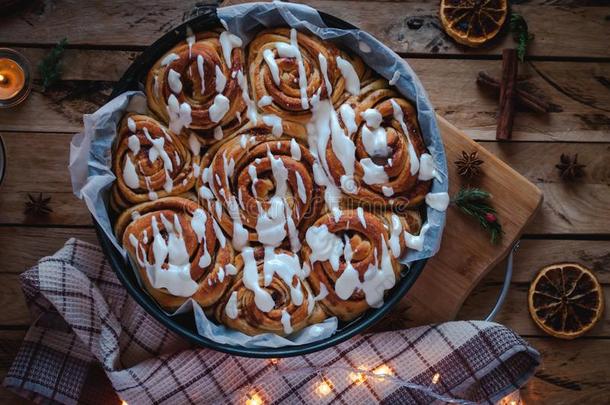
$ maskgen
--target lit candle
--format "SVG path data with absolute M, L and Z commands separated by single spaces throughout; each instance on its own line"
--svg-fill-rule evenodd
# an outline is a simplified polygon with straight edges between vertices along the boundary
M 23 88 L 25 84 L 25 75 L 23 69 L 13 60 L 6 58 L 0 58 L 0 100 L 8 100 L 14 98 Z
M 10 107 L 18 104 L 26 98 L 29 93 L 30 78 L 29 69 L 29 65 L 23 56 L 15 51 L 5 48 L 0 48 L 0 107 Z

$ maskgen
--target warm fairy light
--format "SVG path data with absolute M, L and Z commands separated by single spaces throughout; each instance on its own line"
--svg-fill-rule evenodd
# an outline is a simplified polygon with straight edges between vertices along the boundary
M 381 365 L 374 370 L 373 369 L 373 374 L 380 378 L 387 377 L 393 375 L 394 375 L 394 373 L 391 368 L 384 364 Z
M 432 384 L 437 384 L 439 382 L 440 378 L 440 373 L 437 373 L 433 375 L 432 380 Z
M 333 387 L 332 382 L 328 379 L 324 378 L 322 382 L 317 386 L 316 391 L 320 396 L 325 396 L 331 393 Z
M 366 376 L 362 373 L 358 372 L 351 372 L 349 375 L 350 380 L 355 384 L 357 385 L 360 384 L 366 380 Z
M 124 400 L 122 400 L 121 405 L 128 405 L 128 403 Z M 0 82 L 2 79 L 2 75 L 0 75 Z
M 380 366 L 373 370 L 374 374 L 380 377 L 390 376 L 394 374 L 391 368 L 385 364 Z
M 501 399 L 498 403 L 500 405 L 524 405 L 524 403 L 521 398 L 519 390 L 513 392 Z
M 275 358 L 272 358 L 268 361 L 273 365 L 275 365 L 279 363 L 279 359 Z
M 245 403 L 245 405 L 260 405 L 264 404 L 264 402 L 262 398 L 258 393 L 254 392 L 248 396 L 248 397 Z

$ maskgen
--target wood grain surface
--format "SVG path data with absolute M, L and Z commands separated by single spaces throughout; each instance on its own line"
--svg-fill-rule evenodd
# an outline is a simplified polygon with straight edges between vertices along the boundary
M 440 250 L 427 264 L 417 281 L 398 307 L 389 317 L 392 324 L 399 327 L 445 321 L 454 319 L 463 303 L 473 289 L 486 274 L 508 254 L 528 223 L 532 220 L 542 201 L 542 193 L 536 186 L 468 137 L 440 116 L 437 116 L 448 162 L 452 162 L 460 158 L 462 150 L 468 153 L 476 151 L 481 159 L 485 161 L 484 176 L 467 185 L 458 175 L 454 165 L 449 164 L 449 194 L 454 195 L 461 187 L 470 186 L 480 187 L 490 192 L 504 231 L 504 237 L 495 245 L 490 244 L 488 233 L 473 225 L 472 219 L 464 215 L 455 207 L 450 207 L 447 212 L 447 221 Z
M 528 88 L 551 103 L 552 111 L 543 117 L 527 111 L 517 111 L 512 141 L 501 143 L 495 141 L 497 98 L 474 83 L 479 70 L 499 77 L 501 50 L 515 45 L 509 35 L 503 35 L 494 45 L 480 50 L 469 50 L 455 44 L 441 31 L 437 15 L 438 1 L 371 1 L 317 0 L 304 2 L 364 28 L 405 57 L 422 80 L 437 111 L 486 150 L 509 165 L 542 191 L 545 198 L 540 210 L 527 227 L 515 259 L 514 275 L 507 300 L 497 320 L 519 332 L 542 353 L 543 365 L 521 393 L 526 404 L 541 403 L 558 404 L 607 403 L 610 396 L 610 324 L 608 312 L 590 334 L 569 343 L 545 336 L 530 320 L 525 297 L 529 283 L 541 266 L 560 261 L 577 261 L 592 269 L 610 295 L 610 84 L 610 4 L 603 0 L 521 0 L 511 7 L 525 17 L 536 36 L 530 49 L 530 61 L 520 66 L 520 78 Z M 109 3 L 99 0 L 32 0 L 27 8 L 12 15 L 0 14 L 0 46 L 17 47 L 36 65 L 50 47 L 65 36 L 70 44 L 65 54 L 62 81 L 43 94 L 37 83 L 27 102 L 13 110 L 0 110 L 0 133 L 8 148 L 7 176 L 0 189 L 0 281 L 4 286 L 0 299 L 0 379 L 4 376 L 14 357 L 30 321 L 19 285 L 19 274 L 43 256 L 51 254 L 72 236 L 95 243 L 95 237 L 86 208 L 73 196 L 67 170 L 68 146 L 72 133 L 80 130 L 83 114 L 95 111 L 106 99 L 116 81 L 142 49 L 171 28 L 196 13 L 205 1 L 120 0 Z M 459 319 L 481 319 L 494 303 L 503 278 L 504 263 L 500 261 L 474 289 L 457 315 Z M 587 164 L 585 177 L 574 184 L 561 181 L 555 166 L 561 153 L 578 154 L 581 162 Z M 53 213 L 46 217 L 32 218 L 22 213 L 28 192 L 51 196 Z M 0 403 L 26 403 L 0 387 Z M 500 219 L 510 224 L 512 218 L 504 214 Z M 452 223 L 458 213 L 450 213 Z

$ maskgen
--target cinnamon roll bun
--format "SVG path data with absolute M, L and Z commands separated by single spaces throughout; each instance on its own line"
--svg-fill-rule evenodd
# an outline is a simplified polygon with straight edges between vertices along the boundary
M 177 45 L 156 62 L 148 74 L 146 82 L 146 91 L 149 108 L 166 122 L 174 132 L 181 133 L 186 127 L 196 131 L 203 145 L 213 143 L 227 136 L 246 119 L 243 115 L 247 105 L 243 93 L 247 93 L 244 82 L 243 69 L 244 59 L 240 38 L 225 31 L 221 33 L 215 32 L 202 33 L 187 38 L 186 42 Z
M 142 283 L 153 298 L 166 310 L 175 310 L 189 298 L 193 298 L 204 308 L 214 305 L 224 294 L 236 273 L 233 263 L 234 253 L 232 246 L 207 210 L 191 200 L 178 197 L 168 197 L 137 205 L 124 212 L 116 221 L 115 230 L 118 239 L 122 241 L 123 247 L 127 250 L 139 272 Z
M 328 42 L 324 42 L 313 36 L 287 28 L 277 28 L 264 31 L 257 35 L 248 46 L 248 60 L 250 81 L 254 100 L 262 112 L 304 123 L 311 117 L 312 97 L 330 99 L 336 106 L 352 94 L 357 95 L 360 88 L 360 82 L 369 74 L 361 59 L 349 55 Z
M 360 95 L 351 97 L 339 109 L 336 119 L 337 124 L 333 127 L 331 122 L 331 139 L 327 144 L 325 156 L 330 174 L 336 183 L 349 198 L 357 200 L 366 206 L 410 208 L 421 204 L 430 188 L 431 182 L 419 180 L 420 157 L 427 151 L 421 135 L 416 112 L 412 104 L 390 88 L 385 80 L 379 79 L 369 83 L 362 88 Z
M 405 231 L 418 232 L 418 221 L 416 216 L 400 217 L 394 213 L 381 217 L 360 208 L 354 210 L 343 210 L 338 218 L 329 213 L 316 221 L 314 225 L 307 230 L 305 242 L 301 252 L 305 263 L 309 265 L 311 270 L 308 279 L 315 294 L 323 294 L 320 303 L 326 312 L 344 321 L 352 320 L 371 307 L 379 307 L 383 302 L 385 291 L 392 288 L 400 277 L 400 264 L 397 260 L 406 253 Z
M 235 263 L 238 273 L 233 283 L 216 308 L 215 314 L 217 319 L 225 325 L 249 335 L 256 335 L 269 332 L 284 336 L 298 331 L 311 324 L 322 322 L 326 315 L 317 302 L 319 298 L 314 296 L 305 278 L 306 274 L 300 263 L 300 259 L 295 253 L 270 247 L 262 248 L 246 247 L 236 258 Z
M 195 179 L 193 168 L 198 165 L 200 158 L 192 155 L 184 141 L 153 118 L 143 115 L 129 114 L 122 120 L 117 131 L 117 138 L 113 153 L 113 171 L 117 179 L 113 187 L 111 195 L 111 205 L 115 211 L 119 212 L 131 205 L 173 195 L 181 195 L 194 187 Z
M 323 204 L 323 200 L 313 197 L 322 191 L 313 178 L 314 158 L 306 146 L 307 139 L 304 128 L 298 124 L 285 121 L 273 127 L 262 125 L 245 127 L 232 139 L 222 144 L 214 153 L 204 156 L 205 165 L 209 160 L 209 167 L 203 171 L 197 186 L 200 197 L 208 201 L 209 208 L 225 231 L 232 236 L 234 246 L 239 250 L 250 241 L 276 247 L 284 244 L 294 251 L 300 250 L 300 241 L 307 226 L 318 217 Z

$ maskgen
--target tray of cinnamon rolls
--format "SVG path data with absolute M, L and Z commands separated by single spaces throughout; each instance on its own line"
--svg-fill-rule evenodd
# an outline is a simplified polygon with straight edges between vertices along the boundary
M 127 112 L 119 119 L 111 151 L 112 171 L 116 177 L 106 200 L 115 238 L 129 256 L 126 263 L 104 232 L 99 232 L 102 244 L 120 278 L 137 301 L 164 324 L 199 344 L 235 354 L 268 357 L 301 354 L 327 347 L 365 329 L 383 316 L 407 291 L 422 270 L 426 259 L 407 261 L 409 253 L 423 250 L 430 207 L 443 212 L 448 201 L 445 193 L 432 193 L 431 185 L 442 180 L 421 130 L 416 103 L 401 93 L 394 83 L 374 71 L 358 54 L 299 26 L 260 27 L 247 40 L 230 31 L 213 10 L 168 33 L 138 58 L 115 89 L 113 97 L 128 90 L 143 90 L 147 106 L 140 112 Z M 210 323 L 251 338 L 270 333 L 288 339 L 308 331 L 308 343 L 276 347 L 240 346 L 219 342 L 199 334 L 191 313 L 183 314 L 186 305 L 196 305 Z M 349 31 L 353 26 L 320 12 L 326 25 Z

